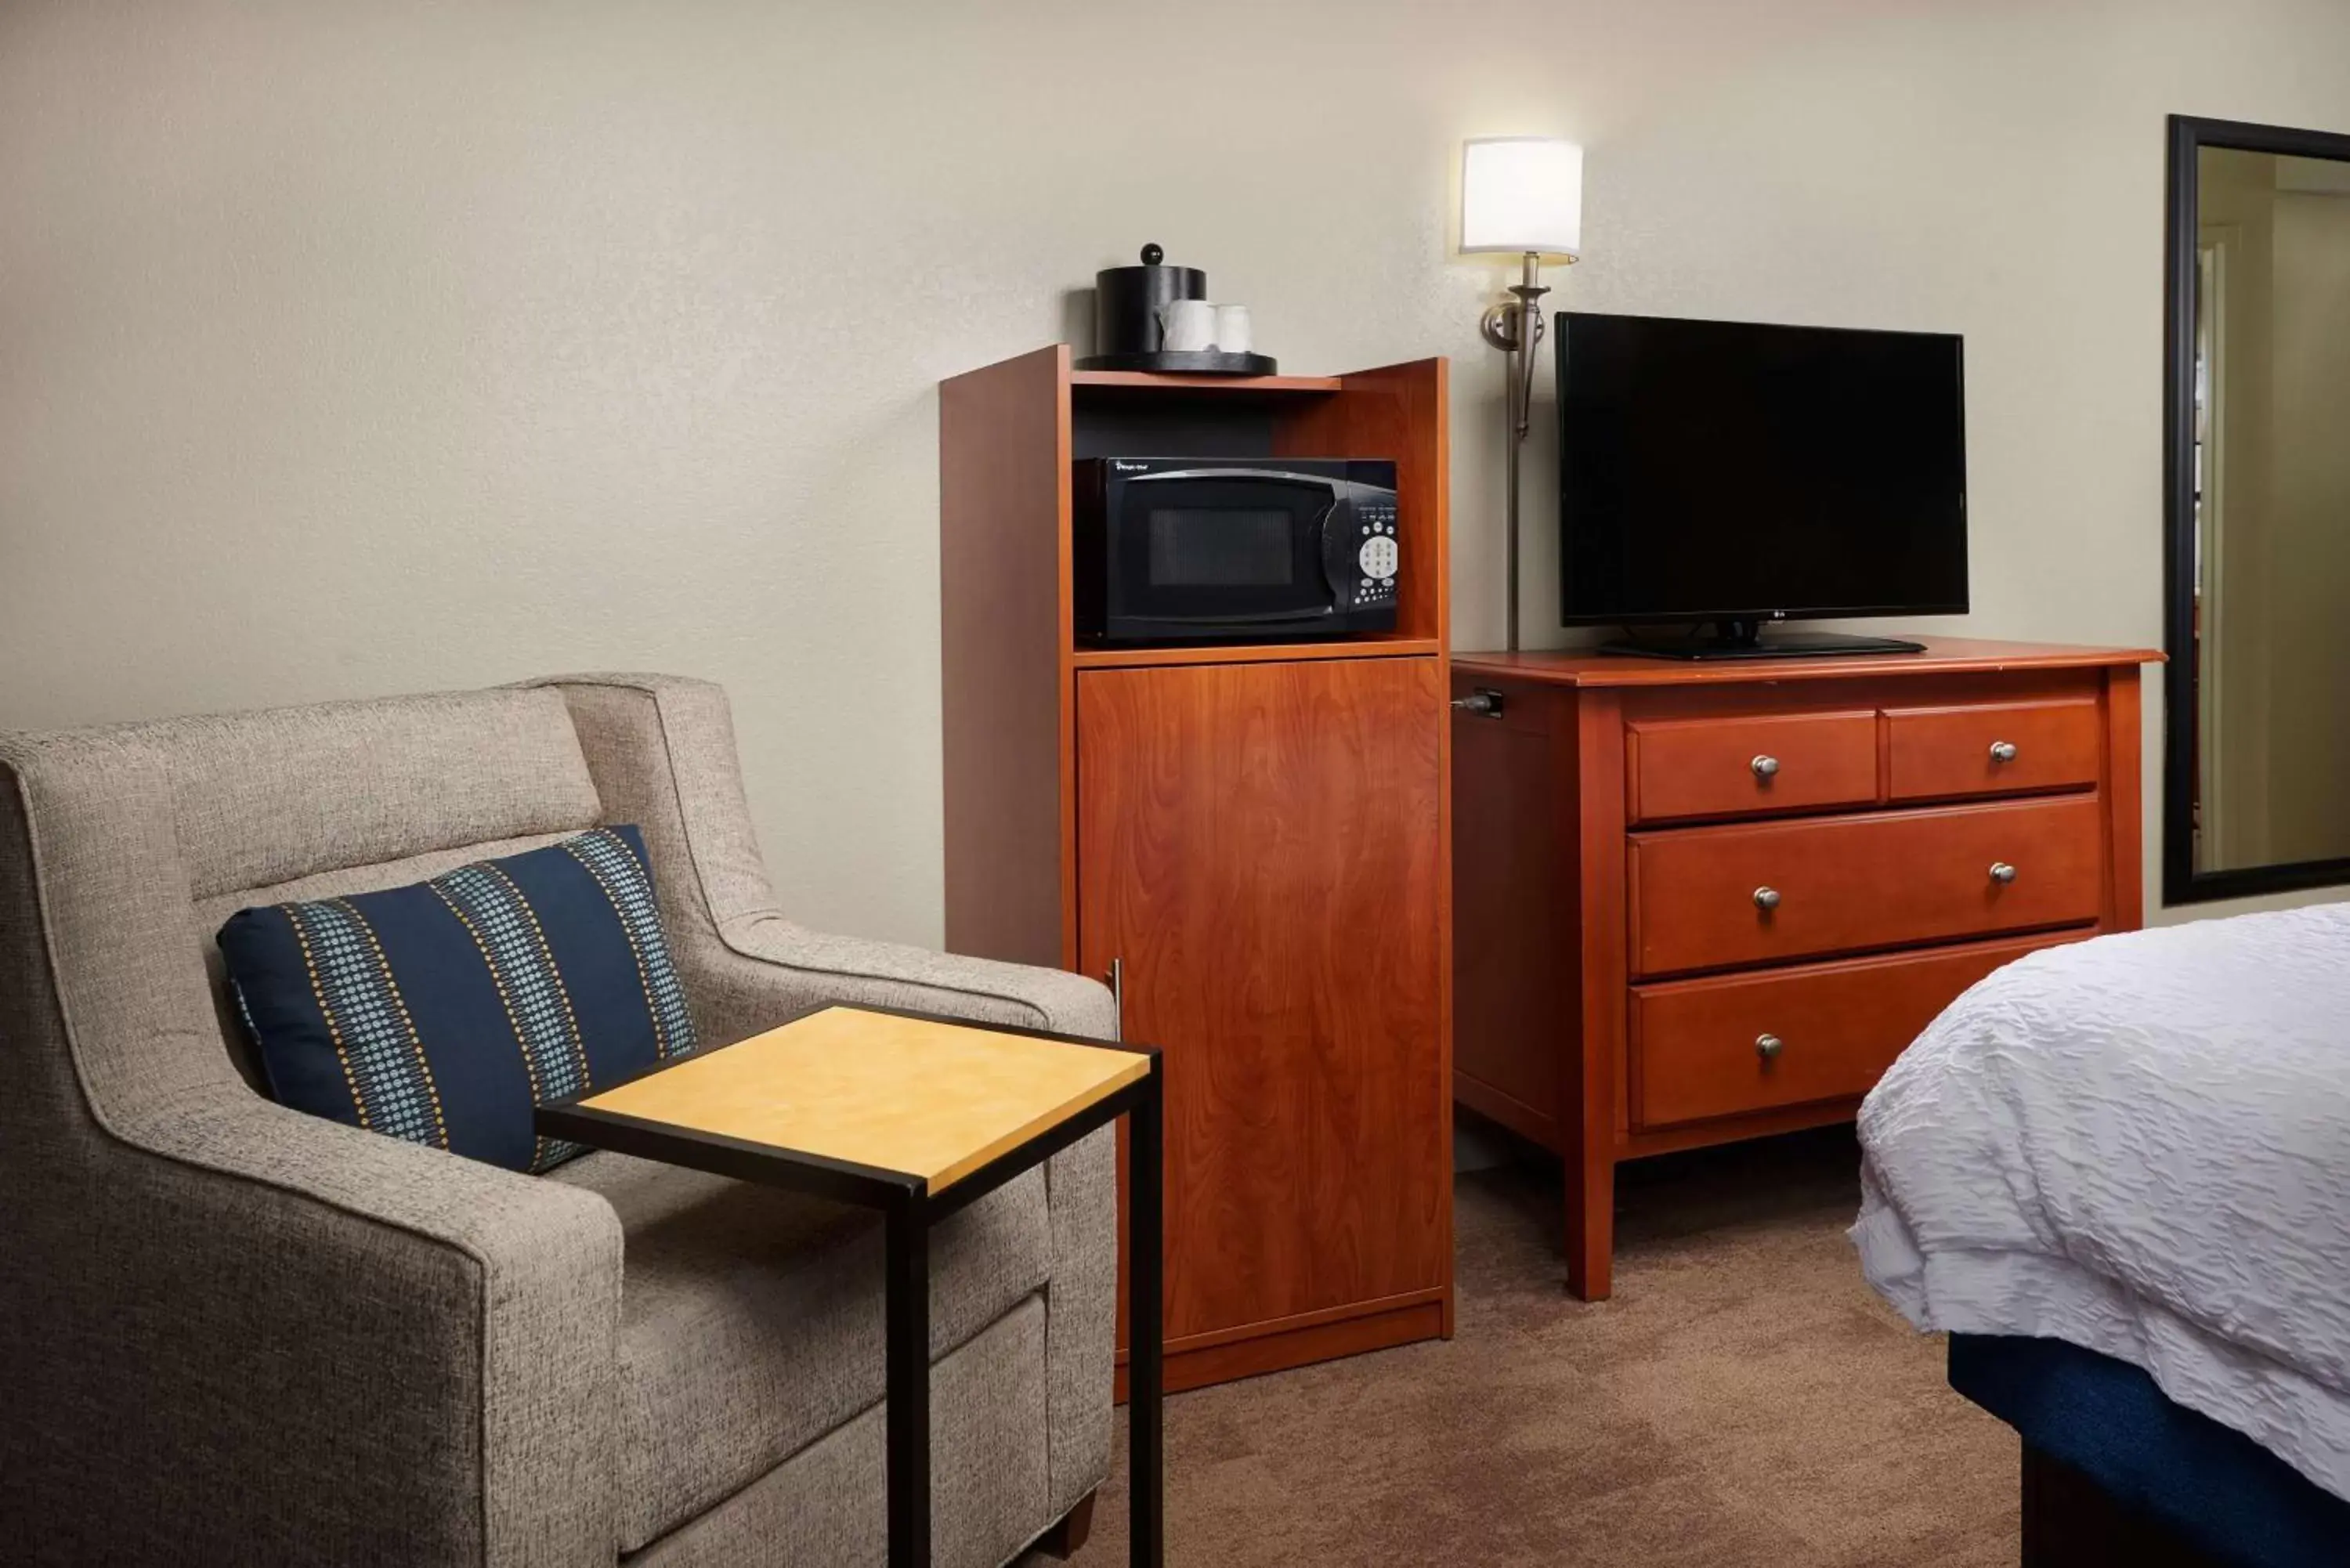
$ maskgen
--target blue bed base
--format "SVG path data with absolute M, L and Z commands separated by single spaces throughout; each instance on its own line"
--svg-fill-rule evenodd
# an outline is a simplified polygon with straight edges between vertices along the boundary
M 1949 1341 L 1949 1381 L 1957 1391 L 2015 1428 L 2027 1444 L 2088 1477 L 2116 1501 L 2169 1527 L 2179 1538 L 2220 1562 L 2248 1568 L 2340 1568 L 2350 1563 L 2350 1502 L 2331 1495 L 2243 1435 L 2169 1401 L 2144 1370 L 2058 1340 L 1953 1334 Z

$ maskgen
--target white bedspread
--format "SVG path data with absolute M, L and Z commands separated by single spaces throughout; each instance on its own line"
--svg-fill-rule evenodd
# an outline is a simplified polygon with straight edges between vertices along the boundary
M 2059 1338 L 2143 1366 L 2171 1399 L 2250 1436 L 2333 1494 L 2350 1499 L 2350 905 L 2183 924 L 2042 951 L 1996 972 L 1955 1002 L 1901 1057 L 1861 1108 L 1865 1201 L 1853 1234 L 1868 1281 L 1920 1329 Z

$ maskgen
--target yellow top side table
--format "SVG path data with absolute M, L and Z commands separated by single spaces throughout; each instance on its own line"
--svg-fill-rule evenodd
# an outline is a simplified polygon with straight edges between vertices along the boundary
M 1123 1114 L 1129 1117 L 1128 1197 L 1131 1557 L 1135 1568 L 1159 1568 L 1163 1562 L 1163 1099 L 1159 1051 L 908 1012 L 827 1005 L 736 1044 L 660 1064 L 639 1076 L 536 1109 L 536 1131 L 550 1137 L 879 1210 L 884 1216 L 889 1563 L 894 1568 L 929 1568 L 930 1525 L 928 1231 L 931 1225 Z

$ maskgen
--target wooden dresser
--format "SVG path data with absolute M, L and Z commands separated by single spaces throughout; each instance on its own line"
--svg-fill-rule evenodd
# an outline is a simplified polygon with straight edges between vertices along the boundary
M 1455 1095 L 1461 1103 L 1562 1154 L 1566 1167 L 1569 1289 L 1587 1300 L 1610 1293 L 1615 1165 L 1629 1158 L 1846 1119 L 1886 1067 L 1951 999 L 1993 969 L 2035 949 L 2140 924 L 2139 665 L 2161 657 L 2151 651 L 1934 639 L 1924 654 L 1686 662 L 1571 652 L 1456 655 L 1452 696 L 1492 695 L 1498 712 L 1456 708 L 1454 737 Z
M 1452 1331 L 1448 813 L 1446 364 L 1440 358 L 1330 377 L 1213 378 L 1076 370 L 1064 345 L 956 377 L 940 389 L 946 946 L 957 952 L 1069 968 L 1117 983 L 1127 1037 L 1162 1047 L 1165 1080 L 1166 1386 L 1172 1391 Z M 1182 457 L 1364 457 L 1396 461 L 1402 563 L 1395 631 L 1343 641 L 1171 648 L 1083 647 L 1072 620 L 1072 460 L 1117 454 Z

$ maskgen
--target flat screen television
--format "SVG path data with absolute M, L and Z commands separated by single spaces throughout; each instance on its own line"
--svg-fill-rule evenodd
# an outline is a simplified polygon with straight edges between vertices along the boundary
M 1679 628 L 1677 634 L 1633 636 L 1610 649 L 1679 658 L 1918 650 L 1915 642 L 1808 634 L 1762 639 L 1767 622 L 1844 617 L 1961 613 L 1968 609 L 1962 341 L 1957 335 L 1796 327 L 1564 311 L 1557 317 L 1564 624 Z

